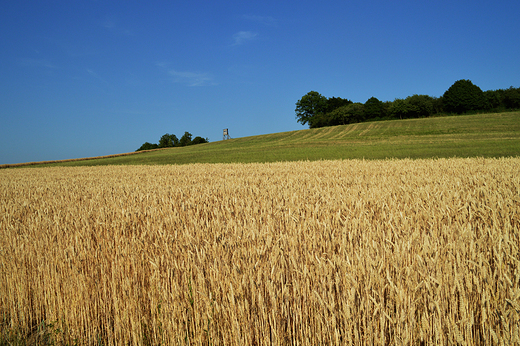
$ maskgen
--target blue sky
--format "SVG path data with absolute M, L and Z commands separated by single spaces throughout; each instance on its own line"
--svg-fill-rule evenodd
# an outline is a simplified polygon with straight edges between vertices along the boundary
M 228 128 L 232 138 L 304 129 L 295 119 L 295 103 L 309 91 L 314 90 L 327 97 L 340 97 L 363 103 L 372 96 L 386 102 L 416 94 L 440 96 L 458 79 L 469 79 L 484 91 L 520 86 L 520 1 L 506 1 L 270 1 L 97 1 L 89 0 L 45 1 L 3 0 L 0 16 L 0 164 L 106 155 L 133 151 L 146 141 L 156 143 L 164 133 L 174 133 L 180 138 L 185 131 L 216 141 L 222 140 L 222 129 Z

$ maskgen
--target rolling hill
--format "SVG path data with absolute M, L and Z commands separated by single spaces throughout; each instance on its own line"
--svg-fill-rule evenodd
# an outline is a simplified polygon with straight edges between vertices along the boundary
M 267 162 L 309 160 L 359 159 L 414 158 L 454 157 L 503 157 L 520 155 L 520 112 L 498 113 L 373 122 L 269 134 L 249 137 L 245 137 L 185 147 L 179 147 L 102 157 L 77 160 L 40 163 L 30 163 L 34 166 L 58 165 L 63 166 L 180 164 L 199 163 Z

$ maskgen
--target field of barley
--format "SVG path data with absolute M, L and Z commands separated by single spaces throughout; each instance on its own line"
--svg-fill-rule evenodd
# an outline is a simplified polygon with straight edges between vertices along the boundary
M 238 164 L 196 164 L 177 166 L 114 166 L 5 169 L 0 172 L 0 343 L 22 340 L 31 344 L 174 345 L 510 345 L 520 343 L 520 158 L 454 159 L 365 161 L 359 160 Z

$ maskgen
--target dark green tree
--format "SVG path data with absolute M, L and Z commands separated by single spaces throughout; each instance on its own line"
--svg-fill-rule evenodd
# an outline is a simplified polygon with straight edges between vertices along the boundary
M 353 103 L 352 101 L 338 97 L 332 97 L 327 99 L 327 101 L 326 106 L 324 110 L 325 113 L 329 113 L 341 107 L 346 106 Z
M 192 134 L 188 132 L 185 132 L 183 136 L 181 138 L 179 142 L 179 145 L 182 146 L 186 146 L 191 144 L 192 140 Z
M 148 142 L 145 142 L 140 148 L 135 151 L 147 150 L 156 149 L 158 148 L 158 146 L 157 144 L 153 144 Z
M 327 102 L 327 98 L 323 96 L 319 93 L 315 91 L 311 91 L 296 102 L 296 106 L 295 110 L 297 121 L 303 125 L 304 125 L 310 122 L 312 118 L 319 114 L 326 113 Z
M 396 98 L 391 104 L 389 107 L 389 114 L 392 118 L 397 119 L 404 119 L 407 117 L 408 111 L 408 104 L 405 100 Z
M 366 101 L 364 105 L 364 109 L 365 115 L 363 120 L 370 120 L 383 117 L 385 116 L 384 111 L 383 113 L 384 107 L 384 103 L 376 98 L 375 97 L 371 97 Z
M 415 94 L 406 98 L 405 101 L 407 104 L 407 112 L 406 117 L 409 118 L 427 117 L 432 115 L 434 110 L 433 98 L 427 95 L 419 95 Z
M 363 119 L 364 113 L 364 106 L 360 103 L 351 103 L 351 104 L 340 107 L 336 109 L 331 112 L 326 114 L 331 125 L 344 125 L 361 121 L 360 119 Z
M 331 112 L 325 113 L 320 113 L 316 115 L 309 120 L 309 128 L 318 128 L 328 126 L 332 126 L 341 125 L 345 124 L 343 117 L 342 109 L 347 106 L 343 106 L 336 109 Z
M 159 141 L 159 145 L 158 145 L 160 148 L 173 147 L 177 145 L 179 141 L 178 140 L 176 136 L 172 134 L 173 135 L 171 135 L 167 133 L 161 137 Z
M 171 134 L 170 137 L 172 141 L 174 147 L 175 146 L 179 146 L 179 139 L 175 136 L 177 135 Z
M 364 121 L 365 113 L 365 106 L 361 103 L 354 103 L 352 104 L 347 106 L 346 111 L 348 118 L 348 123 L 353 123 L 360 122 Z
M 515 109 L 520 108 L 520 88 L 515 88 L 511 87 L 503 91 L 503 103 L 505 107 L 511 109 Z
M 484 102 L 483 109 L 488 110 L 498 109 L 501 105 L 501 92 L 498 90 L 488 90 L 484 92 Z
M 331 112 L 326 114 L 325 117 L 328 122 L 327 126 L 336 125 L 344 125 L 363 121 L 364 117 L 364 105 L 360 103 L 351 103 L 351 104 L 344 106 L 338 108 Z
M 443 112 L 443 110 L 442 97 L 432 97 L 433 112 L 432 115 L 435 114 L 439 114 Z
M 327 126 L 331 126 L 331 122 L 330 115 L 332 113 L 319 113 L 314 116 L 310 118 L 308 122 L 309 126 L 309 128 L 318 128 Z
M 208 138 L 203 138 L 199 136 L 198 136 L 194 138 L 191 142 L 192 145 L 205 143 L 209 143 L 209 142 Z
M 484 95 L 483 91 L 469 80 L 458 80 L 445 92 L 442 98 L 445 111 L 460 114 L 470 111 L 475 110 L 483 109 L 484 103 Z

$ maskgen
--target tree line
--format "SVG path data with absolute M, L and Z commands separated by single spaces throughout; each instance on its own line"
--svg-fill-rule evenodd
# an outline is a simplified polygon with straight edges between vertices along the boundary
M 515 109 L 520 109 L 520 88 L 513 88 L 483 91 L 469 80 L 458 80 L 440 97 L 435 97 L 415 94 L 404 99 L 383 102 L 374 97 L 369 98 L 364 104 L 337 97 L 328 98 L 315 91 L 309 92 L 296 102 L 295 110 L 297 121 L 303 125 L 308 124 L 310 128 L 317 128 L 327 126 L 341 125 L 367 121 L 418 118 L 441 114 L 459 114 L 474 113 L 482 111 L 491 112 L 497 112 Z
M 176 147 L 180 147 L 204 143 L 209 143 L 208 138 L 203 138 L 199 136 L 192 139 L 192 134 L 186 131 L 183 136 L 179 140 L 176 135 L 167 133 L 160 137 L 158 144 L 146 142 L 138 149 L 136 151 L 155 149 L 161 148 Z

